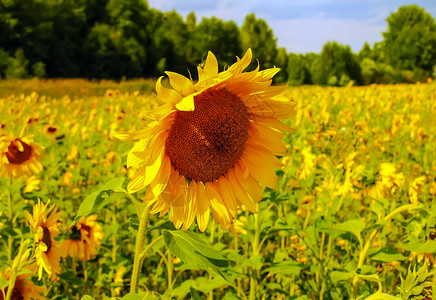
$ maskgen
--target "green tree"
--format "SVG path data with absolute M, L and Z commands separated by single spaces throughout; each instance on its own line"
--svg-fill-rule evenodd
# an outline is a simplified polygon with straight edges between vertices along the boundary
M 229 21 L 225 22 L 215 17 L 203 18 L 196 28 L 192 40 L 193 44 L 198 52 L 197 61 L 193 62 L 196 64 L 200 64 L 206 57 L 209 50 L 213 52 L 217 56 L 220 69 L 221 69 L 234 63 L 236 55 L 241 55 L 242 51 L 240 45 L 241 45 L 238 27 L 233 21 Z
M 432 76 L 433 69 L 436 64 L 436 23 L 432 16 L 422 8 L 416 5 L 401 6 L 397 12 L 393 13 L 387 18 L 388 26 L 387 32 L 383 33 L 384 39 L 384 50 L 387 63 L 391 65 L 401 76 L 401 71 L 411 71 L 416 75 L 415 80 L 420 80 Z
M 310 77 L 309 66 L 307 61 L 304 55 L 300 54 L 296 54 L 290 53 L 288 60 L 288 79 L 290 84 L 297 86 L 310 83 Z
M 356 57 L 352 52 L 350 47 L 341 45 L 336 42 L 329 42 L 324 45 L 320 56 L 313 61 L 311 68 L 312 81 L 316 84 L 325 85 L 325 84 L 332 85 L 343 85 L 347 84 L 346 79 L 350 80 L 354 80 L 356 84 L 361 84 L 361 69 Z M 348 75 L 346 77 L 342 75 Z
M 252 13 L 247 15 L 241 28 L 241 35 L 242 47 L 244 51 L 249 48 L 251 48 L 253 52 L 253 57 L 259 60 L 262 64 L 262 68 L 270 68 L 274 66 L 274 65 L 278 50 L 277 49 L 277 40 L 274 35 L 273 31 L 268 25 L 265 20 L 261 19 L 257 19 L 254 13 Z
M 28 69 L 27 69 L 29 62 L 25 56 L 24 53 L 23 49 L 19 48 L 19 49 L 15 51 L 15 53 L 14 57 L 10 57 L 9 60 L 8 65 L 5 72 L 6 78 L 27 78 L 29 75 Z
M 161 24 L 154 33 L 153 36 L 154 45 L 159 55 L 159 63 L 158 71 L 162 74 L 165 70 L 169 70 L 177 72 L 185 72 L 187 67 L 186 60 L 187 50 L 186 45 L 189 35 L 187 24 L 183 20 L 181 16 L 174 11 L 162 14 Z
M 274 65 L 277 67 L 281 68 L 281 70 L 273 79 L 275 83 L 284 83 L 288 81 L 288 55 L 286 49 L 282 47 L 278 49 L 276 59 L 275 57 Z

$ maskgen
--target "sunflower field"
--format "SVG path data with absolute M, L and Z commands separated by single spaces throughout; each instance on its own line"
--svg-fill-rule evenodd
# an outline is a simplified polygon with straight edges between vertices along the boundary
M 238 69 L 244 58 L 224 72 L 215 74 L 213 56 L 208 57 L 198 83 L 194 85 L 168 71 L 169 79 L 110 82 L 90 82 L 82 80 L 28 80 L 0 81 L 0 299 L 361 299 L 432 299 L 436 292 L 436 84 L 430 81 L 416 84 L 331 87 L 309 86 L 280 88 L 269 84 L 276 69 L 243 73 Z M 212 151 L 202 162 L 194 155 L 202 149 L 197 142 L 212 143 L 210 132 L 198 130 L 217 114 L 240 125 L 220 123 L 219 127 L 232 132 L 230 141 L 238 154 L 218 163 Z M 256 106 L 241 106 L 237 115 L 222 108 L 235 106 L 234 99 L 254 94 L 253 85 L 273 101 L 279 95 L 293 105 L 266 100 L 260 104 L 261 111 L 256 114 Z M 205 93 L 213 78 L 216 84 L 224 83 L 231 92 L 218 89 Z M 191 136 L 179 124 L 183 121 L 195 125 Z M 165 97 L 174 100 L 176 109 L 163 101 Z M 254 133 L 249 133 L 254 123 L 263 125 Z M 163 159 L 157 168 L 150 157 Z M 215 108 L 213 99 L 219 99 L 223 105 Z M 171 116 L 168 127 L 159 128 Z M 154 172 L 157 177 L 150 180 L 147 175 Z M 212 116 L 207 107 L 214 107 Z M 197 110 L 192 111 L 193 99 Z M 181 177 L 184 184 L 176 184 Z

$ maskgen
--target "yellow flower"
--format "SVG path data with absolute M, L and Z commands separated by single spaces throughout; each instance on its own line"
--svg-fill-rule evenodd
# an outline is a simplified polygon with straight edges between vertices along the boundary
M 245 227 L 245 223 L 249 220 L 243 216 L 242 216 L 234 222 L 234 223 L 230 225 L 229 230 L 232 234 L 232 235 L 236 236 L 240 234 L 242 234 L 246 235 L 247 233 L 246 229 L 243 227 Z
M 2 136 L 0 139 L 0 176 L 7 177 L 5 176 L 11 175 L 15 177 L 23 176 L 28 176 L 40 173 L 43 169 L 40 158 L 42 147 L 28 137 L 17 138 L 10 136 Z
M 38 268 L 38 278 L 41 279 L 43 270 L 45 270 L 49 276 L 53 279 L 57 278 L 57 274 L 61 273 L 60 262 L 60 253 L 59 242 L 55 241 L 53 238 L 59 235 L 58 225 L 60 214 L 54 204 L 48 209 L 49 201 L 44 206 L 39 199 L 37 204 L 33 206 L 33 213 L 32 215 L 26 211 L 25 213 L 28 221 L 35 233 L 34 237 L 36 244 L 35 255 Z
M 304 148 L 301 153 L 303 156 L 303 161 L 302 166 L 304 167 L 300 170 L 299 177 L 300 179 L 304 179 L 308 177 L 312 174 L 315 169 L 316 165 L 316 155 L 313 154 L 311 150 L 311 146 Z
M 77 158 L 79 153 L 79 149 L 78 146 L 74 145 L 72 145 L 70 153 L 67 156 L 67 160 L 72 160 Z
M 124 281 L 123 276 L 127 269 L 123 266 L 120 266 L 114 276 L 114 283 L 119 284 L 121 285 L 117 287 L 114 290 L 114 294 L 115 296 L 119 296 L 121 292 L 122 288 L 122 285 Z
M 26 184 L 23 190 L 23 193 L 30 193 L 32 192 L 40 189 L 39 186 L 41 180 L 37 177 L 35 176 L 31 176 L 26 180 Z
M 166 104 L 150 112 L 149 116 L 156 121 L 138 132 L 116 134 L 118 138 L 128 140 L 140 139 L 129 152 L 127 159 L 127 167 L 139 165 L 139 170 L 127 186 L 130 193 L 138 191 L 148 186 L 147 193 L 144 199 L 146 205 L 151 206 L 151 213 L 160 213 L 161 216 L 170 211 L 172 221 L 176 228 L 188 229 L 196 218 L 200 231 L 206 230 L 211 212 L 215 222 L 226 228 L 236 219 L 238 209 L 244 207 L 256 214 L 256 204 L 262 197 L 262 188 L 259 183 L 274 189 L 277 184 L 277 177 L 273 169 L 283 166 L 276 155 L 286 155 L 286 149 L 281 131 L 289 131 L 290 128 L 278 120 L 288 118 L 294 115 L 294 104 L 281 94 L 287 86 L 271 87 L 272 78 L 280 69 L 274 68 L 261 71 L 257 68 L 251 72 L 241 72 L 251 63 L 252 53 L 249 49 L 244 56 L 226 70 L 218 74 L 218 64 L 214 55 L 209 51 L 204 67 L 198 67 L 199 81 L 195 84 L 184 76 L 171 72 L 166 72 L 173 90 L 162 86 L 162 77 L 158 79 L 156 86 L 157 94 Z
M 405 181 L 405 177 L 403 173 L 397 171 L 397 169 L 395 165 L 391 163 L 382 163 L 380 166 L 380 170 L 377 179 L 376 184 L 370 189 L 369 194 L 372 198 L 377 199 L 383 197 L 387 197 L 392 194 L 395 194 L 399 188 L 403 186 Z
M 93 216 L 83 217 L 71 228 L 71 233 L 70 238 L 64 241 L 61 247 L 61 252 L 63 257 L 77 257 L 83 261 L 87 261 L 94 257 L 97 253 L 97 248 L 101 243 L 101 241 L 104 235 L 101 227 L 96 221 L 97 215 L 91 215 Z
M 409 189 L 408 192 L 410 198 L 410 202 L 413 204 L 419 204 L 419 195 L 421 188 L 426 182 L 426 176 L 421 176 L 417 178 L 409 185 Z
M 34 273 L 35 264 L 28 265 L 27 261 L 29 257 L 29 250 L 23 254 L 20 263 L 15 258 L 13 265 L 20 265 L 18 270 L 21 274 L 16 277 L 12 293 L 11 300 L 29 300 L 34 299 L 43 300 L 47 299 L 40 294 L 45 292 L 46 288 L 42 286 L 36 286 L 32 281 L 27 278 L 31 277 Z M 2 278 L 9 282 L 11 273 L 11 269 L 9 268 L 4 272 L 0 271 L 0 278 Z M 4 296 L 0 290 L 0 300 L 4 300 Z M 5 297 L 8 291 L 8 285 L 4 289 Z
M 417 262 L 418 264 L 422 262 L 421 261 L 425 259 L 426 264 L 429 266 L 436 264 L 435 257 L 434 259 L 433 253 L 419 253 L 412 251 L 410 252 L 409 259 L 410 261 L 414 259 L 415 258 L 417 258 Z

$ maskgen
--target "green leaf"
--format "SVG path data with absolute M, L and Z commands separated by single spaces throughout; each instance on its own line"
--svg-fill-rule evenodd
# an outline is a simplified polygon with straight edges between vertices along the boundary
M 354 278 L 355 275 L 352 273 L 348 272 L 336 271 L 332 271 L 330 275 L 331 279 L 334 282 L 332 283 L 336 283 L 339 281 L 345 281 Z
M 174 255 L 185 262 L 194 263 L 203 268 L 209 268 L 213 270 L 227 281 L 226 274 L 229 263 L 228 260 L 224 255 L 207 245 L 198 235 L 191 231 L 169 230 L 163 228 L 162 232 L 165 244 L 172 253 Z
M 197 290 L 195 290 L 192 286 L 190 287 L 191 299 L 198 300 L 203 300 L 200 296 Z
M 401 261 L 407 258 L 403 256 L 403 255 L 396 250 L 396 249 L 388 247 L 386 247 L 381 249 L 377 249 L 368 255 L 372 260 L 388 263 L 395 261 Z
M 140 300 L 144 299 L 144 295 L 143 295 L 136 293 L 129 293 L 127 294 L 120 299 L 123 300 Z
M 353 234 L 359 239 L 360 239 L 360 233 L 362 232 L 366 225 L 366 223 L 359 219 L 355 219 L 353 220 L 349 220 L 343 223 L 333 225 L 335 229 L 343 231 L 352 233 Z
M 3 290 L 9 285 L 9 281 L 4 278 L 5 277 L 0 277 L 0 289 Z
M 104 196 L 114 191 L 121 190 L 121 187 L 125 179 L 120 177 L 113 179 L 107 183 L 100 189 L 94 192 L 87 196 L 80 206 L 76 216 L 73 221 L 70 225 L 70 227 L 75 225 L 80 218 L 96 212 L 101 208 L 101 205 L 105 198 Z
M 153 226 L 147 228 L 147 233 L 153 230 L 165 229 L 172 230 L 176 230 L 174 226 L 173 222 L 169 221 L 166 221 L 162 223 L 157 225 Z
M 302 269 L 306 267 L 306 265 L 293 261 L 283 261 L 281 262 L 275 263 L 271 263 L 269 268 L 264 271 L 268 272 L 269 270 L 269 275 L 275 274 L 292 275 L 298 275 Z
M 378 292 L 371 295 L 364 299 L 367 300 L 401 300 L 401 298 L 400 298 L 383 293 L 379 292 Z
M 139 226 L 139 220 L 137 216 L 130 218 L 129 222 L 129 226 L 135 230 L 138 230 Z
M 436 240 L 427 240 L 427 241 L 423 243 L 417 242 L 411 242 L 407 244 L 399 243 L 398 242 L 397 247 L 410 251 L 413 251 L 419 253 L 432 253 L 436 252 Z
M 81 300 L 96 300 L 94 298 L 88 295 L 86 295 L 82 297 Z

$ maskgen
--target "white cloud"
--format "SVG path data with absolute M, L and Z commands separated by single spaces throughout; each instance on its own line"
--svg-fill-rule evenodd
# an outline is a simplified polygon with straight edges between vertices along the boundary
M 346 45 L 350 45 L 354 52 L 358 52 L 366 41 L 371 44 L 382 39 L 382 32 L 386 30 L 386 25 L 371 24 L 371 22 L 347 19 L 303 18 L 305 19 L 270 21 L 269 23 L 275 34 L 278 39 L 278 45 L 286 48 L 288 52 L 299 53 L 314 52 L 318 53 L 322 51 L 322 46 L 329 41 L 334 41 Z

